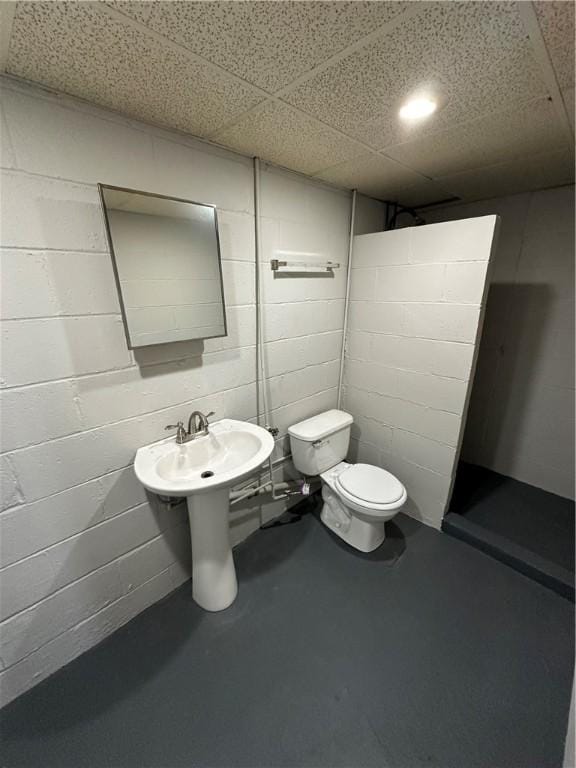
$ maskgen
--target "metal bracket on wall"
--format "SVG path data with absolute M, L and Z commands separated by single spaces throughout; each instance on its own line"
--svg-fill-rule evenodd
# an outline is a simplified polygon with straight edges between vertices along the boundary
M 271 259 L 270 263 L 272 271 L 277 272 L 330 272 L 341 267 L 340 263 L 330 262 L 332 261 L 320 262 L 290 261 L 275 259 Z

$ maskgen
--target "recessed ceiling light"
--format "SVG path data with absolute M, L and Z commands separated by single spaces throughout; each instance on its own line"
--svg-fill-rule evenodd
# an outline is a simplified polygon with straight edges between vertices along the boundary
M 433 113 L 437 108 L 437 104 L 434 100 L 427 98 L 416 98 L 409 101 L 400 109 L 399 114 L 403 120 L 415 120 L 427 117 Z

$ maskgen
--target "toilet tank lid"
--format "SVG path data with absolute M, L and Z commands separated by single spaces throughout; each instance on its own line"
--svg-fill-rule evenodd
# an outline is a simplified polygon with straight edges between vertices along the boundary
M 288 430 L 289 435 L 298 439 L 312 443 L 351 425 L 353 421 L 353 417 L 349 414 L 343 411 L 332 409 L 319 414 L 289 427 Z

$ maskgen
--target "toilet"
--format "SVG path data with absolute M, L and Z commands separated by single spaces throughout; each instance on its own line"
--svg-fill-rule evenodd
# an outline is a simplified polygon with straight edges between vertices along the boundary
M 395 516 L 404 504 L 407 496 L 404 486 L 393 474 L 377 466 L 362 463 L 352 464 L 344 461 L 349 447 L 352 416 L 344 411 L 332 409 L 293 425 L 288 429 L 294 466 L 305 476 L 321 476 L 323 504 L 320 518 L 326 526 L 351 546 L 363 552 L 371 552 L 381 545 L 385 537 L 385 522 Z

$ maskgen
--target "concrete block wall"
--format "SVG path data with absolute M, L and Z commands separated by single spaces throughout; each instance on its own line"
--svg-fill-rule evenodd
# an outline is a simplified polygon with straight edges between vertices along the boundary
M 4 704 L 96 643 L 189 577 L 189 534 L 184 510 L 168 510 L 145 494 L 130 468 L 137 447 L 164 437 L 164 426 L 188 415 L 193 408 L 242 419 L 256 418 L 253 173 L 251 160 L 168 131 L 141 124 L 87 104 L 4 79 L 2 99 L 2 220 L 1 225 L 2 313 L 1 448 L 2 510 L 0 514 L 1 566 L 0 685 Z M 229 335 L 223 338 L 127 350 L 97 191 L 99 182 L 216 204 L 218 208 Z M 332 279 L 274 279 L 266 272 L 265 297 L 266 360 L 274 422 L 281 430 L 275 456 L 285 455 L 287 425 L 336 404 L 337 366 L 342 341 L 345 269 Z M 264 169 L 262 186 L 266 237 L 264 262 L 276 247 L 322 253 L 344 263 L 348 238 L 349 195 L 274 169 Z M 256 507 L 253 502 L 240 505 L 231 516 L 231 537 L 236 544 L 285 507 L 283 501 Z
M 463 459 L 565 497 L 574 498 L 575 465 L 574 446 L 574 372 L 575 368 L 574 325 L 574 271 L 575 259 L 574 236 L 574 189 L 572 185 L 427 211 L 423 214 L 429 223 L 497 213 L 501 219 L 501 231 L 495 254 L 483 333 L 462 452 Z
M 264 315 L 265 359 L 267 384 L 274 424 L 280 429 L 279 443 L 284 454 L 289 452 L 287 428 L 296 421 L 336 406 L 346 286 L 350 216 L 350 196 L 334 190 L 327 190 L 295 175 L 288 177 L 285 172 L 269 167 L 263 170 L 261 187 L 262 201 L 262 235 L 261 264 L 264 295 Z M 271 271 L 270 259 L 282 257 L 302 261 L 333 261 L 342 266 L 331 273 L 280 273 Z
M 383 231 L 385 222 L 386 204 L 361 194 L 357 194 L 354 227 L 354 234 L 359 235 L 368 234 Z
M 354 416 L 352 459 L 382 466 L 397 475 L 407 488 L 408 500 L 403 511 L 428 524 L 439 528 L 450 493 L 468 399 L 480 329 L 491 250 L 497 222 L 495 215 L 482 218 L 368 234 L 354 238 L 345 377 L 344 407 Z

